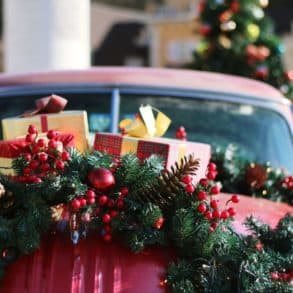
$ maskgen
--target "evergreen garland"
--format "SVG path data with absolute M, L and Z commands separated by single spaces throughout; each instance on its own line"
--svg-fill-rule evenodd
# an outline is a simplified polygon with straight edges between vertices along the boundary
M 151 245 L 158 245 L 173 249 L 178 257 L 176 262 L 172 261 L 167 268 L 166 279 L 162 282 L 174 292 L 289 292 L 292 278 L 292 216 L 286 215 L 274 230 L 252 218 L 247 218 L 247 224 L 253 232 L 251 236 L 240 236 L 232 228 L 231 223 L 236 210 L 230 205 L 239 201 L 235 195 L 222 210 L 214 201 L 220 189 L 213 180 L 204 179 L 196 186 L 190 181 L 199 163 L 192 157 L 184 158 L 181 165 L 177 164 L 169 171 L 163 171 L 163 162 L 159 157 L 153 156 L 141 163 L 134 155 L 128 154 L 118 159 L 98 152 L 82 155 L 75 150 L 69 150 L 70 156 L 61 172 L 48 173 L 36 182 L 27 181 L 1 175 L 0 180 L 3 186 L 0 198 L 0 272 L 3 276 L 5 267 L 19 256 L 31 253 L 38 248 L 43 235 L 52 229 L 69 230 L 74 244 L 89 230 L 97 230 L 105 241 L 121 241 L 136 253 Z M 22 173 L 28 162 L 18 160 L 14 165 L 17 169 L 20 177 L 27 177 Z M 115 179 L 110 187 L 96 187 L 101 183 L 93 179 Z M 65 208 L 70 213 L 70 219 L 62 218 L 62 212 Z M 101 178 L 91 176 L 98 170 L 104 174 Z M 212 164 L 208 167 L 214 170 L 216 165 Z
M 291 205 L 293 205 L 293 175 L 288 175 L 286 171 L 279 168 L 273 168 L 270 163 L 264 163 L 250 162 L 240 157 L 239 156 L 237 148 L 233 145 L 229 145 L 226 149 L 216 149 L 212 156 L 212 161 L 215 162 L 218 168 L 218 176 L 217 178 L 222 184 L 224 192 L 232 193 L 236 193 L 265 198 L 273 201 L 286 202 Z

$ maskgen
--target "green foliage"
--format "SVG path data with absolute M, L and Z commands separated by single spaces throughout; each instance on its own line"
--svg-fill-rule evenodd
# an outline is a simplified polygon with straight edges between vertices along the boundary
M 247 224 L 252 231 L 251 236 L 240 236 L 232 229 L 231 220 L 213 219 L 213 223 L 219 225 L 211 231 L 211 223 L 198 209 L 200 203 L 197 199 L 197 192 L 202 189 L 208 193 L 211 183 L 206 187 L 200 186 L 192 193 L 186 193 L 181 179 L 183 175 L 194 173 L 199 163 L 192 157 L 186 158 L 168 172 L 163 171 L 163 163 L 159 157 L 153 156 L 143 162 L 139 161 L 133 154 L 122 156 L 118 161 L 106 154 L 96 152 L 82 156 L 73 149 L 69 163 L 63 174 L 54 176 L 50 174 L 39 184 L 23 184 L 1 175 L 0 180 L 6 191 L 0 200 L 0 252 L 10 249 L 15 252 L 15 256 L 31 253 L 39 247 L 43 235 L 57 227 L 52 218 L 54 207 L 61 203 L 67 206 L 70 216 L 70 223 L 66 223 L 72 235 L 76 234 L 81 236 L 91 229 L 102 235 L 109 233 L 105 229 L 111 227 L 113 238 L 121 241 L 135 253 L 139 253 L 144 249 L 151 246 L 162 246 L 173 251 L 177 260 L 169 264 L 166 277 L 167 283 L 172 292 L 213 292 L 217 293 L 236 292 L 289 292 L 290 288 L 289 282 L 272 280 L 271 272 L 292 272 L 292 215 L 286 215 L 274 230 L 252 218 L 247 218 Z M 87 173 L 94 168 L 111 168 L 116 184 L 111 190 L 95 190 L 97 196 L 96 203 L 91 203 L 77 209 L 71 206 L 72 199 L 86 198 L 85 192 L 93 187 L 88 186 Z M 118 213 L 111 220 L 111 224 L 103 222 L 103 217 L 113 211 Z M 162 199 L 168 198 L 169 204 L 157 204 L 153 198 L 159 193 Z M 0 257 L 0 275 L 2 274 L 9 261 Z M 107 204 L 101 204 L 99 200 L 107 194 Z M 90 217 L 90 222 L 81 220 L 87 213 Z M 9 208 L 4 208 L 3 203 L 11 201 Z M 258 242 L 262 243 L 263 249 L 255 248 Z M 175 196 L 169 197 L 168 187 Z M 145 198 L 145 192 L 152 192 L 149 196 Z M 204 202 L 209 210 L 209 200 Z M 119 200 L 123 202 L 122 208 L 118 204 Z M 61 217 L 61 223 L 67 220 Z
M 266 16 L 263 8 L 258 0 L 225 0 L 221 1 L 211 0 L 205 0 L 200 15 L 202 39 L 197 49 L 194 54 L 194 61 L 190 66 L 195 69 L 233 74 L 244 76 L 261 80 L 270 84 L 282 91 L 289 99 L 293 99 L 293 87 L 292 83 L 286 75 L 285 67 L 282 60 L 285 48 L 278 37 L 274 33 L 274 28 L 273 23 L 268 16 Z
M 225 149 L 223 150 L 219 148 L 212 154 L 212 161 L 217 164 L 218 172 L 217 178 L 222 184 L 224 192 L 250 195 L 254 197 L 260 197 L 279 202 L 286 202 L 293 206 L 293 189 L 287 188 L 282 184 L 284 179 L 288 176 L 285 171 L 278 168 L 273 168 L 270 163 L 260 164 L 253 162 L 249 162 L 239 156 L 238 150 L 234 145 L 230 145 Z M 265 176 L 266 178 L 263 183 L 257 186 L 251 186 L 246 179 L 246 174 L 251 165 L 255 165 L 260 166 L 265 172 Z

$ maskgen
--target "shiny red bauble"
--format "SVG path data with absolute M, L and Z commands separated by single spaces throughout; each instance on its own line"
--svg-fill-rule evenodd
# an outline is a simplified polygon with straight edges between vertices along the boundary
M 95 188 L 100 191 L 107 191 L 111 189 L 115 184 L 115 178 L 112 172 L 109 170 L 105 168 L 99 168 L 97 169 L 93 169 L 93 170 L 89 172 L 88 177 L 89 183 Z

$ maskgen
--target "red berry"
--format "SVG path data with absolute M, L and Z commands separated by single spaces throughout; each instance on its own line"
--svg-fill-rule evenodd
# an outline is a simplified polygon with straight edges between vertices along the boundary
M 182 176 L 181 181 L 182 182 L 186 184 L 190 184 L 192 181 L 192 176 L 190 175 L 184 175 L 186 176 Z
M 54 130 L 49 130 L 47 133 L 47 138 L 50 139 L 55 139 L 57 135 L 57 132 Z
M 37 184 L 42 182 L 42 179 L 38 177 L 34 177 L 36 178 L 33 178 L 32 183 L 33 183 Z
M 110 213 L 111 217 L 113 218 L 117 217 L 119 213 L 117 213 L 119 212 L 115 210 L 111 210 Z
M 279 273 L 277 272 L 271 272 L 270 274 L 273 281 L 274 279 L 274 281 L 279 279 Z
M 42 138 L 40 138 L 39 140 L 38 138 L 37 144 L 40 148 L 44 148 L 46 145 L 46 140 Z
M 114 207 L 115 203 L 116 202 L 112 199 L 109 199 L 107 203 L 107 206 L 110 208 Z
M 29 163 L 29 166 L 32 170 L 36 170 L 39 166 L 39 162 L 37 160 L 33 160 Z
M 61 160 L 56 160 L 55 167 L 56 165 L 56 169 L 61 170 L 63 170 L 65 165 L 63 161 Z
M 32 169 L 28 167 L 25 167 L 23 170 L 23 174 L 28 175 L 32 172 Z
M 185 132 L 186 131 L 184 126 L 180 126 L 177 131 L 180 132 Z
M 35 145 L 32 147 L 32 152 L 33 154 L 37 154 L 40 150 L 39 146 Z
M 198 199 L 201 200 L 205 200 L 207 197 L 207 193 L 203 191 L 199 191 L 198 194 Z
M 84 198 L 80 198 L 82 199 L 79 199 L 80 205 L 80 207 L 82 207 L 86 206 L 87 202 L 88 201 Z
M 90 204 L 94 204 L 96 200 L 94 199 L 96 198 L 87 198 L 87 203 Z
M 100 206 L 102 206 L 106 205 L 106 204 L 108 201 L 108 196 L 104 195 L 103 195 L 99 197 L 98 201 Z
M 213 219 L 213 216 L 211 211 L 207 211 L 205 214 L 205 216 L 209 221 Z
M 25 139 L 26 141 L 26 142 L 30 143 L 34 142 L 36 135 L 34 134 L 27 134 Z
M 61 155 L 62 160 L 64 161 L 68 161 L 70 159 L 70 155 L 67 151 L 63 151 Z
M 230 216 L 234 216 L 236 213 L 236 211 L 234 207 L 230 207 L 228 210 L 228 211 L 230 215 Z
M 28 129 L 28 133 L 32 134 L 36 134 L 37 132 L 37 127 L 33 125 L 29 125 Z
M 216 178 L 217 174 L 217 172 L 215 171 L 209 171 L 207 174 L 207 178 L 210 180 L 214 180 Z
M 157 229 L 161 229 L 165 221 L 165 220 L 162 216 L 158 218 L 153 225 L 153 227 Z
M 106 242 L 111 242 L 112 240 L 112 235 L 107 233 L 104 235 L 103 236 L 103 240 Z
M 228 211 L 227 210 L 223 210 L 225 211 L 222 211 L 221 216 L 221 218 L 225 220 L 229 218 L 230 215 Z
M 124 197 L 128 195 L 129 191 L 127 187 L 122 187 L 120 190 L 122 196 Z
M 39 152 L 38 157 L 41 162 L 46 162 L 48 158 L 48 154 L 44 152 L 40 153 Z
M 101 209 L 100 208 L 96 208 L 95 213 L 97 215 L 99 215 L 101 211 Z
M 187 193 L 193 193 L 195 191 L 195 187 L 191 184 L 187 184 L 189 185 L 186 185 L 185 190 Z
M 45 172 L 49 171 L 51 167 L 50 166 L 48 163 L 45 163 L 41 165 L 41 171 Z
M 217 228 L 219 224 L 217 222 L 213 222 L 211 225 L 212 228 L 216 229 Z
M 80 208 L 81 204 L 79 200 L 78 199 L 74 199 L 71 203 L 71 205 L 73 209 L 78 210 Z
M 240 199 L 239 196 L 234 194 L 233 196 L 232 194 L 231 201 L 234 203 L 238 203 Z
M 217 169 L 217 167 L 215 163 L 211 162 L 208 164 L 208 169 L 211 173 L 211 171 L 216 171 Z
M 206 205 L 203 203 L 199 204 L 199 205 L 197 209 L 200 213 L 205 213 L 207 209 Z
M 49 148 L 54 149 L 56 149 L 58 145 L 57 141 L 54 140 L 50 140 L 48 144 Z
M 118 199 L 117 202 L 117 207 L 120 209 L 124 209 L 125 208 L 125 204 L 123 199 Z
M 31 154 L 27 153 L 23 155 L 25 160 L 28 161 L 30 161 L 32 157 Z
M 104 214 L 102 218 L 102 222 L 107 224 L 111 222 L 111 215 L 107 213 L 105 214 Z
M 207 187 L 209 183 L 207 179 L 206 178 L 202 178 L 201 180 L 200 178 L 199 184 L 204 187 Z
M 96 193 L 92 190 L 87 190 L 86 192 L 86 196 L 89 198 L 95 198 L 96 197 Z
M 218 207 L 218 202 L 215 200 L 211 200 L 210 205 L 213 209 L 217 209 Z
M 216 195 L 220 193 L 220 187 L 217 185 L 215 185 L 211 187 L 210 193 L 214 195 Z
M 213 218 L 218 219 L 222 216 L 221 215 L 219 211 L 220 210 L 214 210 L 213 213 Z
M 109 225 L 104 225 L 103 230 L 104 228 L 105 233 L 106 233 L 110 234 L 112 231 L 112 227 Z

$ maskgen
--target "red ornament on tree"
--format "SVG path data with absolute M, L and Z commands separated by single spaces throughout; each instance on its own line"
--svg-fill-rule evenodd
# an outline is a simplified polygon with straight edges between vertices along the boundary
M 105 168 L 99 168 L 97 169 L 93 169 L 93 170 L 89 172 L 88 177 L 90 184 L 98 190 L 101 191 L 107 191 L 111 189 L 115 184 L 115 178 L 112 172 L 109 170 Z

